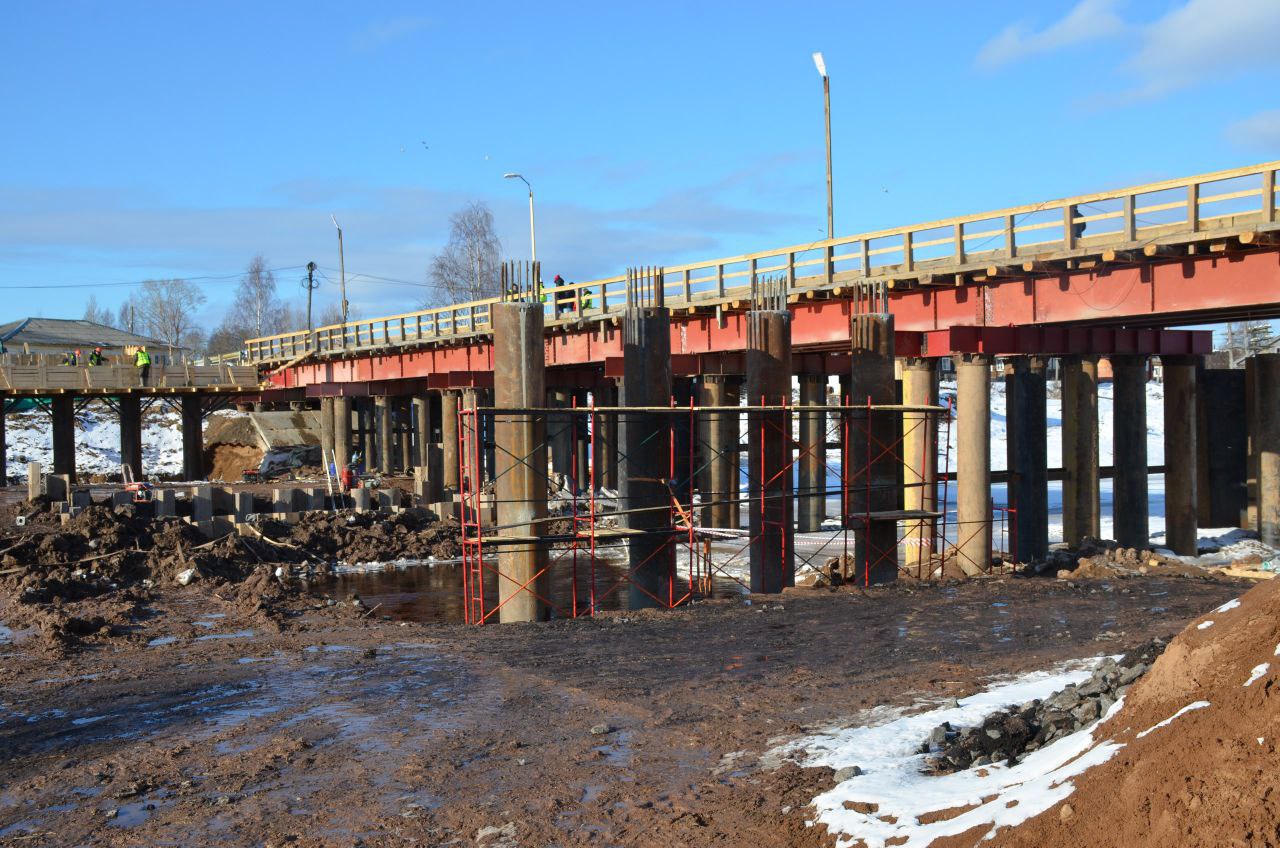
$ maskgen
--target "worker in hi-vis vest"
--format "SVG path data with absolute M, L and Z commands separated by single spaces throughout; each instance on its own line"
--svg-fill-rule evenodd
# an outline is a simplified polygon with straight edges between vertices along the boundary
M 148 381 L 151 363 L 151 358 L 149 353 L 144 345 L 139 347 L 135 354 L 135 365 L 138 371 L 140 379 L 140 385 L 146 386 Z

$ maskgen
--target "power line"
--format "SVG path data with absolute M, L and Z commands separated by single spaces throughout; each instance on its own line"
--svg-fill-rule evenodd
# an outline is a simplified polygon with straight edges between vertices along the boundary
M 244 275 L 243 270 L 234 273 L 219 275 L 186 276 L 162 277 L 154 276 L 143 280 L 104 282 L 82 283 L 21 284 L 9 285 L 0 285 L 0 290 L 34 290 L 121 287 L 142 285 L 148 282 L 157 281 L 165 279 L 180 279 L 187 282 L 212 282 L 238 278 Z M 266 270 L 272 273 L 302 269 L 305 265 L 285 266 Z

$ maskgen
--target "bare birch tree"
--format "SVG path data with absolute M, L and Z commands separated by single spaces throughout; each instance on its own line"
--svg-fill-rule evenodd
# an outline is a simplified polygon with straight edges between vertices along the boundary
M 204 334 L 195 322 L 195 313 L 206 301 L 205 295 L 194 285 L 182 279 L 145 281 L 134 297 L 137 320 L 140 330 L 171 347 L 195 350 L 200 347 Z
M 493 214 L 486 203 L 477 201 L 466 206 L 450 217 L 450 236 L 444 250 L 433 258 L 427 275 L 428 285 L 434 289 L 424 298 L 423 306 L 441 306 L 493 297 L 499 294 L 501 244 L 495 231 Z
M 224 324 L 247 329 L 255 338 L 280 332 L 284 311 L 276 291 L 276 282 L 273 272 L 268 268 L 266 259 L 259 254 L 252 259 L 237 288 L 233 303 Z

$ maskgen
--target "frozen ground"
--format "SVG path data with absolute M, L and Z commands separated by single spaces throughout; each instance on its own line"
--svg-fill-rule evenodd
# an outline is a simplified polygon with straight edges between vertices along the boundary
M 91 402 L 77 414 L 76 439 L 76 469 L 82 474 L 111 474 L 120 472 L 120 440 L 118 419 L 115 412 L 99 402 Z M 52 469 L 52 434 L 48 412 L 33 410 L 11 413 L 6 416 L 5 438 L 10 479 L 26 480 L 28 462 L 39 462 L 46 469 Z M 176 475 L 182 471 L 182 445 L 179 413 L 165 406 L 157 404 L 143 415 L 143 468 L 148 475 Z M 235 415 L 234 411 L 220 411 L 213 415 Z

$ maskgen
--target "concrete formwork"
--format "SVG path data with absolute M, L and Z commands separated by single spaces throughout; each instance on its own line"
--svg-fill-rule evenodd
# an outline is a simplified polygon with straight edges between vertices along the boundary
M 670 477 L 670 413 L 625 411 L 621 423 L 623 447 L 619 509 L 631 512 L 625 516 L 627 528 L 644 532 L 629 539 L 629 607 L 635 608 L 656 606 L 674 566 L 674 551 L 669 533 L 671 495 L 665 482 Z M 624 375 L 621 387 L 622 406 L 636 408 L 670 407 L 673 386 L 670 353 L 670 311 L 662 306 L 631 306 L 625 312 L 622 318 Z
M 797 526 L 798 532 L 817 532 L 825 518 L 827 416 L 825 410 L 820 412 L 805 412 L 803 406 L 826 406 L 826 374 L 799 374 L 799 435 L 798 458 L 799 472 Z
M 142 460 L 142 415 L 140 398 L 136 395 L 125 394 L 119 397 L 117 403 L 120 426 L 120 447 L 121 465 L 130 468 L 134 480 L 142 480 L 144 471 Z
M 1254 432 L 1252 440 L 1256 451 L 1257 497 L 1257 528 L 1262 542 L 1274 546 L 1280 546 L 1280 353 L 1253 356 Z
M 937 511 L 937 419 L 925 413 L 904 412 L 903 417 L 903 506 L 905 510 Z M 936 359 L 911 358 L 902 361 L 902 401 L 907 406 L 936 405 L 938 398 L 938 383 Z M 933 521 L 920 521 L 907 525 L 905 563 L 913 574 L 920 575 L 934 553 L 935 529 Z
M 957 562 L 965 574 L 971 576 L 983 573 L 991 564 L 992 539 L 991 530 L 990 421 L 990 387 L 991 357 L 978 354 L 967 354 L 956 360 L 957 386 L 958 451 L 957 462 Z
M 494 337 L 495 373 L 495 440 L 498 444 L 495 486 L 498 522 L 506 534 L 537 538 L 543 535 L 543 519 L 547 516 L 546 441 L 545 416 L 519 412 L 503 413 L 501 409 L 541 408 L 545 403 L 545 366 L 543 342 L 544 317 L 541 303 L 507 302 L 490 305 Z M 546 548 L 538 542 L 521 542 L 501 546 L 499 553 L 499 620 L 504 623 L 546 619 L 549 581 Z M 455 446 L 454 460 L 455 488 L 457 471 Z
M 748 412 L 748 455 L 750 559 L 750 587 L 753 592 L 775 593 L 795 584 L 795 562 L 791 461 L 791 439 L 789 415 L 779 410 Z M 791 394 L 791 342 L 789 313 L 781 310 L 758 310 L 747 314 L 746 385 L 748 407 L 789 405 Z
M 1110 358 L 1113 375 L 1113 437 L 1114 451 L 1113 514 L 1115 539 L 1121 546 L 1140 549 L 1149 546 L 1149 506 L 1146 387 L 1148 362 L 1145 355 L 1117 355 Z
M 703 431 L 704 458 L 702 524 L 709 527 L 737 529 L 740 525 L 739 483 L 740 465 L 741 414 L 728 411 L 701 414 L 700 421 Z M 717 375 L 703 375 L 700 381 L 700 405 L 710 407 L 736 407 L 741 403 L 742 379 L 735 375 Z
M 1064 473 L 1063 496 L 1064 542 L 1075 547 L 1086 537 L 1097 538 L 1100 534 L 1099 452 L 1097 392 L 1097 356 L 1069 356 L 1062 358 L 1062 408 L 1063 430 L 1062 448 Z
M 901 450 L 897 445 L 900 416 L 870 413 L 865 407 L 897 404 L 893 315 L 885 313 L 854 315 L 852 326 L 852 356 L 849 403 L 855 410 L 851 416 L 849 430 L 849 479 L 861 478 L 867 481 L 849 485 L 849 518 L 860 527 L 855 537 L 855 556 L 859 582 L 881 583 L 896 580 L 898 569 L 897 520 L 873 519 L 867 527 L 865 515 L 893 511 L 899 507 L 900 479 L 902 468 Z
M 1196 556 L 1198 535 L 1197 503 L 1196 376 L 1198 357 L 1181 357 L 1163 356 L 1161 360 L 1164 383 L 1165 459 L 1165 502 L 1166 546 L 1180 555 Z

